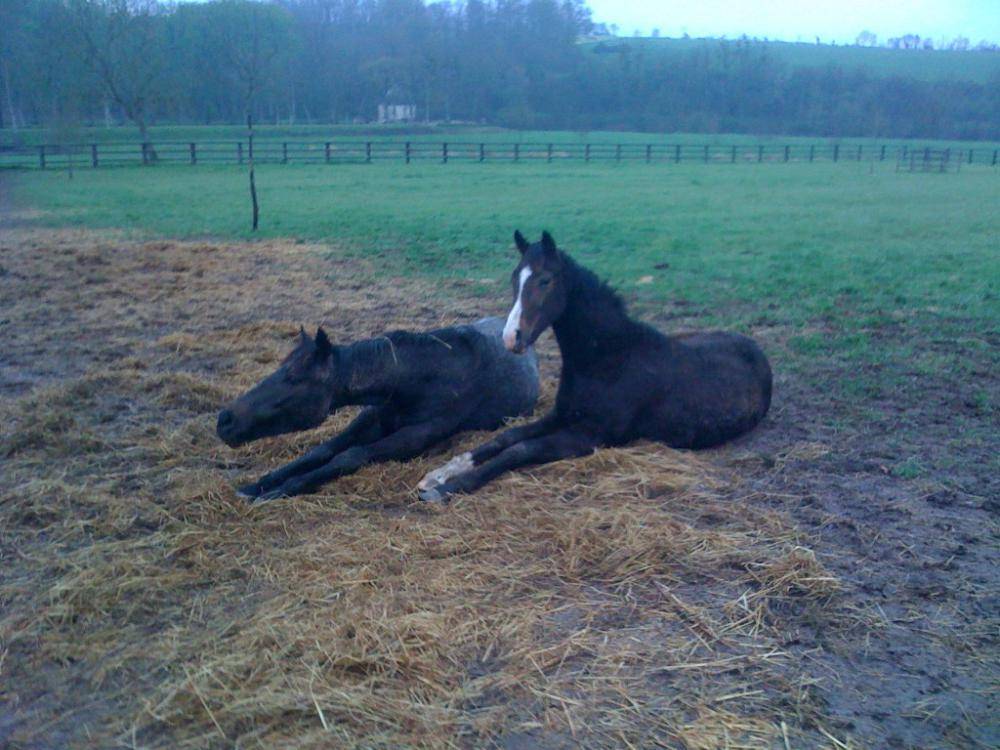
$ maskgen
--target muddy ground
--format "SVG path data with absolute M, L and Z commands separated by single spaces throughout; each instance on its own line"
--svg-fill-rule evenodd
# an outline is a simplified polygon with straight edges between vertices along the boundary
M 218 404 L 273 368 L 302 323 L 322 322 L 343 341 L 398 327 L 429 327 L 502 312 L 505 284 L 479 297 L 482 280 L 412 281 L 339 254 L 335 248 L 275 242 L 246 245 L 130 241 L 113 235 L 25 228 L 8 214 L 0 243 L 0 747 L 452 746 L 543 747 L 971 748 L 1000 746 L 997 704 L 997 480 L 981 455 L 955 462 L 954 474 L 908 479 L 886 469 L 899 442 L 894 420 L 906 413 L 908 449 L 938 455 L 954 388 L 944 380 L 881 401 L 876 418 L 855 422 L 827 389 L 794 378 L 782 366 L 783 332 L 763 328 L 755 333 L 774 358 L 777 394 L 765 425 L 730 447 L 693 454 L 644 445 L 510 476 L 440 512 L 419 506 L 411 487 L 441 456 L 365 470 L 309 498 L 247 509 L 231 487 L 279 464 L 320 438 L 317 434 L 277 439 L 234 452 L 217 443 L 212 430 Z M 550 403 L 558 359 L 549 336 L 542 343 L 546 403 Z M 668 311 L 646 310 L 666 328 L 683 326 Z M 442 447 L 440 455 L 484 438 L 478 434 Z

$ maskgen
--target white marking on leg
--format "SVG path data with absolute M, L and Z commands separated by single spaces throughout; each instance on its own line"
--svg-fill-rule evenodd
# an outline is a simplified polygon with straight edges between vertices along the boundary
M 418 495 L 419 499 L 424 502 L 438 504 L 443 503 L 444 498 L 436 488 L 419 489 Z
M 466 452 L 453 458 L 443 465 L 429 472 L 421 481 L 418 485 L 418 490 L 428 490 L 446 482 L 453 477 L 465 472 L 473 468 L 473 464 L 471 452 Z
M 531 267 L 526 265 L 521 269 L 519 277 L 519 286 L 517 299 L 508 316 L 503 332 L 503 339 L 505 347 L 509 350 L 512 350 L 516 342 L 516 335 L 520 327 L 522 308 L 521 300 L 525 284 L 532 273 Z

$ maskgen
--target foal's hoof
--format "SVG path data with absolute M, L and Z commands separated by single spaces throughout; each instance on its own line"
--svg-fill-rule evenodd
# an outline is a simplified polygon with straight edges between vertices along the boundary
M 443 504 L 447 500 L 447 495 L 439 491 L 438 487 L 432 487 L 430 488 L 422 488 L 418 490 L 418 496 L 421 501 L 429 503 Z
M 253 496 L 249 498 L 250 504 L 255 505 L 260 505 L 271 501 L 289 497 L 288 493 L 279 488 Z
M 237 488 L 236 493 L 239 497 L 252 501 L 258 497 L 262 492 L 262 488 L 259 483 L 254 483 L 246 485 Z
M 453 477 L 472 469 L 473 465 L 471 452 L 466 452 L 457 456 L 438 468 L 428 472 L 418 485 L 418 491 L 430 490 L 443 484 Z

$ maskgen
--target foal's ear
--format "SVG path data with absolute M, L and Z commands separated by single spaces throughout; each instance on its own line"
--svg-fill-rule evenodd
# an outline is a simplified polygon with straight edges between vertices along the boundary
M 548 231 L 543 231 L 541 241 L 542 246 L 547 255 L 555 256 L 557 250 L 555 241 Z
M 324 360 L 332 353 L 333 347 L 326 333 L 322 327 L 318 327 L 315 339 L 316 349 L 316 358 L 319 360 Z
M 299 337 L 300 343 L 307 343 L 311 341 L 310 337 L 306 332 L 303 325 L 300 325 Z
M 518 229 L 514 234 L 514 238 L 516 246 L 522 255 L 527 249 L 531 246 Z

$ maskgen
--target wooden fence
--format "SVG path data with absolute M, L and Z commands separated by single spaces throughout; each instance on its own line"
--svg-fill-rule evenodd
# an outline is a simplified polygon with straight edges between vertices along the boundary
M 742 144 L 540 143 L 393 141 L 282 141 L 255 138 L 252 144 L 247 140 L 188 142 L 62 144 L 25 147 L 0 147 L 0 168 L 43 169 L 88 168 L 134 165 L 188 164 L 246 164 L 252 157 L 256 164 L 361 164 L 379 161 L 452 163 L 457 162 L 632 162 L 666 164 L 800 163 L 883 161 L 905 162 L 931 152 L 947 154 L 947 160 L 972 165 L 998 166 L 998 149 L 985 148 L 942 149 L 904 145 L 856 144 Z

